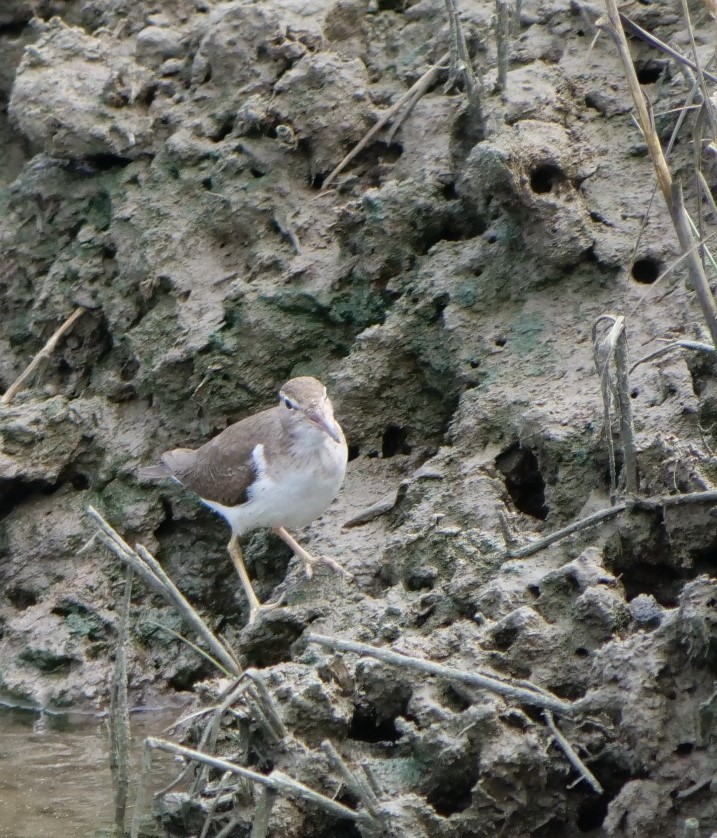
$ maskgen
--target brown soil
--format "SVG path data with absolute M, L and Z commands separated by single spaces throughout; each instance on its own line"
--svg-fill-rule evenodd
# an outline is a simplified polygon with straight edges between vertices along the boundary
M 679 253 L 662 199 L 649 206 L 655 180 L 612 42 L 593 25 L 602 10 L 567 0 L 524 4 L 511 44 L 507 92 L 497 93 L 493 3 L 461 0 L 461 16 L 474 65 L 483 72 L 483 94 L 472 103 L 444 71 L 391 137 L 383 131 L 324 192 L 321 182 L 382 113 L 449 49 L 448 23 L 442 0 L 269 0 L 265 2 L 9 0 L 0 12 L 0 211 L 0 382 L 6 389 L 76 305 L 90 308 L 27 388 L 0 410 L 0 698 L 9 703 L 71 708 L 106 707 L 123 571 L 97 542 L 85 510 L 94 504 L 129 542 L 142 541 L 246 664 L 261 668 L 290 733 L 290 742 L 272 746 L 252 727 L 246 759 L 266 771 L 272 766 L 332 796 L 338 787 L 318 744 L 329 737 L 352 765 L 365 761 L 380 785 L 394 834 L 417 836 L 636 836 L 681 834 L 685 818 L 698 817 L 702 836 L 717 830 L 717 805 L 710 786 L 716 757 L 717 520 L 710 504 L 639 510 L 618 517 L 524 559 L 504 561 L 501 514 L 524 543 L 611 503 L 600 384 L 594 369 L 591 326 L 602 313 L 624 313 L 633 361 L 672 339 L 709 340 L 682 264 L 654 283 Z M 310 582 L 299 575 L 281 543 L 262 532 L 247 539 L 245 553 L 261 599 L 285 591 L 288 605 L 246 629 L 246 605 L 225 550 L 225 525 L 178 487 L 138 485 L 135 471 L 170 446 L 194 445 L 272 400 L 280 383 L 298 374 L 316 374 L 327 384 L 352 449 L 346 484 L 332 508 L 300 537 L 309 550 L 338 558 L 355 576 L 349 583 L 322 568 Z M 717 393 L 711 356 L 677 351 L 637 367 L 630 379 L 641 492 L 647 497 L 713 488 Z M 560 727 L 606 790 L 601 796 L 579 781 L 537 712 L 507 699 L 349 654 L 338 656 L 303 641 L 306 627 L 316 632 L 383 646 L 452 666 L 530 681 L 588 709 Z M 154 623 L 184 629 L 160 598 L 136 588 L 129 685 L 134 704 L 152 705 L 177 692 L 204 702 L 212 667 Z M 630 46 L 661 137 L 667 142 L 690 91 L 683 75 L 655 49 L 635 39 Z M 270 836 L 352 836 L 370 833 L 282 798 L 272 813 Z M 636 22 L 687 54 L 691 49 L 679 3 L 631 5 L 626 11 Z M 695 216 L 693 114 L 689 114 L 670 160 Z M 714 26 L 703 5 L 691 4 L 698 56 L 705 65 L 714 50 Z M 345 529 L 342 523 L 401 487 L 392 510 L 361 526 Z M 238 835 L 247 835 L 255 802 L 248 797 Z M 704 175 L 715 193 L 714 155 L 704 160 Z

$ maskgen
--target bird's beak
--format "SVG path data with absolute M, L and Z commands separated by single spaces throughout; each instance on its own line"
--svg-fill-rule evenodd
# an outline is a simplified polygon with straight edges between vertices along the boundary
M 327 416 L 320 409 L 307 411 L 305 414 L 310 421 L 326 433 L 337 443 L 341 443 L 341 437 L 339 428 L 332 416 Z

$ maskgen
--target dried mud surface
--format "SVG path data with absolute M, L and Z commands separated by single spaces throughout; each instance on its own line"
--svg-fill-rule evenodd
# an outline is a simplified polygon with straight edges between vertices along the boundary
M 497 94 L 493 4 L 464 0 L 460 5 L 469 50 L 485 79 L 479 104 L 440 77 L 391 137 L 384 132 L 323 192 L 323 179 L 384 111 L 448 50 L 449 26 L 440 0 L 291 0 L 279 2 L 12 0 L 0 10 L 0 292 L 0 383 L 6 389 L 76 305 L 90 308 L 25 390 L 0 412 L 0 697 L 7 703 L 86 709 L 105 708 L 113 662 L 122 571 L 92 536 L 85 508 L 94 504 L 129 542 L 142 541 L 245 664 L 261 669 L 290 736 L 276 744 L 244 716 L 223 731 L 219 748 L 264 771 L 274 767 L 333 797 L 339 787 L 318 744 L 328 737 L 351 765 L 367 764 L 380 789 L 394 835 L 633 836 L 680 834 L 685 818 L 698 817 L 702 835 L 717 829 L 713 776 L 717 747 L 717 531 L 714 507 L 707 504 L 632 511 L 524 559 L 503 560 L 502 514 L 521 543 L 609 505 L 608 467 L 599 385 L 593 363 L 591 325 L 603 313 L 627 313 L 630 354 L 636 360 L 668 339 L 708 340 L 682 265 L 652 284 L 678 254 L 667 213 L 657 198 L 639 236 L 655 182 L 612 43 L 593 26 L 600 9 L 562 0 L 524 3 L 511 45 L 507 93 Z M 272 400 L 279 384 L 295 374 L 316 374 L 327 383 L 352 449 L 346 482 L 338 501 L 300 537 L 311 551 L 333 555 L 355 575 L 350 583 L 324 569 L 306 581 L 275 538 L 259 532 L 246 541 L 246 556 L 261 599 L 285 592 L 288 605 L 246 629 L 246 605 L 225 551 L 225 526 L 178 487 L 138 485 L 134 472 L 170 446 L 195 444 Z M 708 356 L 673 353 L 637 367 L 631 378 L 641 491 L 649 497 L 713 488 L 717 393 Z M 308 630 L 381 646 L 448 665 L 532 682 L 567 700 L 584 699 L 586 711 L 560 727 L 605 789 L 599 796 L 579 781 L 537 711 L 495 695 L 304 642 Z M 128 675 L 133 703 L 208 702 L 222 688 L 212 667 L 156 624 L 184 629 L 160 598 L 136 588 Z M 635 39 L 630 46 L 665 141 L 690 91 L 682 75 L 660 53 Z M 268 834 L 304 837 L 369 835 L 369 830 L 280 797 Z M 691 48 L 679 5 L 672 0 L 629 6 L 633 20 L 686 53 Z M 694 207 L 692 116 L 670 159 Z M 711 56 L 714 30 L 703 6 L 691 5 L 700 61 Z M 181 796 L 163 820 L 190 835 L 203 821 Z M 353 529 L 342 524 L 385 496 L 397 498 L 389 512 Z M 255 803 L 250 794 L 236 805 L 246 814 L 231 835 L 248 835 Z M 713 157 L 703 170 L 714 195 L 717 182 Z M 337 799 L 357 805 L 345 788 Z

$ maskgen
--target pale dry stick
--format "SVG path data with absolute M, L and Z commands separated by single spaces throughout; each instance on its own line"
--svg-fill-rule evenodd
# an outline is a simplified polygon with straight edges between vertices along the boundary
M 522 5 L 522 0 L 515 0 L 513 15 L 513 37 L 517 38 L 520 34 L 521 19 Z
M 222 791 L 225 791 L 229 786 L 229 782 L 233 776 L 231 772 L 226 771 L 221 778 L 216 793 L 209 802 L 206 815 L 199 838 L 206 838 L 210 827 L 214 820 L 215 812 L 220 800 Z
M 695 41 L 694 32 L 688 5 L 686 0 L 681 0 L 682 10 L 687 26 L 694 64 L 694 71 L 696 73 L 703 99 L 703 105 L 711 126 L 713 139 L 717 133 L 717 124 L 711 97 L 711 92 L 706 84 L 704 71 L 698 60 L 697 46 Z
M 263 705 L 264 712 L 270 722 L 275 736 L 280 741 L 286 737 L 287 733 L 284 725 L 279 715 L 272 697 L 261 674 L 256 670 L 252 668 L 245 670 L 244 675 L 253 682 L 258 692 Z
M 656 176 L 681 247 L 684 253 L 691 251 L 694 240 L 689 224 L 680 186 L 673 181 L 663 153 L 659 138 L 651 121 L 646 101 L 639 84 L 621 22 L 616 0 L 605 0 L 610 25 L 601 24 L 609 33 L 615 42 L 637 113 L 638 121 L 649 150 Z M 694 253 L 689 253 L 687 260 L 689 273 L 692 286 L 696 294 L 709 330 L 713 345 L 717 347 L 717 306 L 699 257 Z
M 677 63 L 694 71 L 698 71 L 698 66 L 692 61 L 677 50 L 662 41 L 654 35 L 641 27 L 623 13 L 619 13 L 619 18 L 624 27 L 628 29 L 631 33 L 657 49 L 672 57 Z M 717 84 L 717 75 L 712 74 L 705 70 L 702 70 L 704 77 Z
M 213 838 L 229 838 L 233 831 L 244 819 L 242 815 L 236 815 L 231 817 L 225 825 Z M 253 838 L 253 832 L 251 837 Z
M 617 490 L 617 469 L 612 433 L 611 392 L 611 383 L 609 371 L 610 352 L 603 349 L 603 355 L 600 354 L 601 346 L 597 337 L 598 320 L 594 322 L 592 329 L 592 339 L 594 363 L 598 374 L 603 405 L 603 421 L 606 445 L 607 445 L 610 480 L 610 499 L 614 502 Z
M 715 201 L 710 188 L 704 176 L 703 172 L 700 169 L 697 173 L 700 187 L 705 200 L 708 204 L 715 219 L 717 222 L 717 204 Z
M 510 8 L 508 0 L 496 0 L 496 19 L 495 24 L 497 55 L 497 65 L 498 69 L 497 80 L 497 90 L 504 91 L 507 89 L 507 82 L 510 42 Z
M 230 673 L 237 676 L 241 674 L 241 669 L 232 653 L 219 641 L 177 588 L 153 556 L 141 545 L 137 545 L 137 550 L 132 550 L 128 545 L 94 507 L 88 505 L 87 512 L 99 526 L 98 535 L 103 542 L 124 564 L 132 566 L 145 582 L 177 608 L 183 618 L 206 643 L 214 656 Z
M 5 405 L 9 404 L 17 393 L 22 389 L 27 381 L 42 362 L 50 357 L 60 339 L 71 330 L 79 319 L 88 309 L 80 305 L 53 334 L 20 375 L 10 386 L 0 399 L 0 404 Z
M 489 559 L 504 560 L 523 558 L 538 552 L 579 531 L 589 528 L 609 519 L 613 518 L 627 510 L 640 509 L 651 509 L 667 506 L 697 503 L 717 503 L 717 492 L 705 491 L 684 494 L 660 496 L 656 498 L 637 498 L 619 503 L 591 514 L 523 547 L 506 551 L 500 554 L 490 556 Z
M 610 423 L 610 408 L 609 404 L 611 384 L 609 373 L 610 358 L 614 358 L 616 371 L 615 396 L 620 416 L 620 434 L 623 452 L 623 474 L 625 478 L 625 488 L 628 494 L 636 494 L 638 487 L 638 477 L 636 452 L 629 381 L 625 320 L 624 316 L 602 315 L 594 322 L 592 333 L 596 367 L 601 379 L 601 390 L 603 397 L 606 423 Z M 605 432 L 609 451 L 612 489 L 614 494 L 617 490 L 615 458 L 610 424 L 606 424 Z M 612 324 L 609 332 L 602 342 L 607 345 L 601 370 L 597 331 L 599 324 L 604 321 Z
M 215 750 L 221 721 L 224 715 L 243 693 L 248 685 L 242 673 L 224 692 L 223 699 L 205 726 L 198 744 L 198 750 L 205 752 Z M 190 789 L 192 795 L 199 793 L 208 779 L 209 770 L 207 766 L 203 766 L 197 774 Z
M 441 65 L 447 60 L 449 54 L 445 53 L 438 61 L 437 64 L 431 67 L 389 108 L 382 114 L 375 124 L 357 144 L 340 162 L 329 174 L 321 186 L 321 190 L 325 190 L 336 177 L 369 143 L 378 132 L 400 111 L 403 106 L 417 95 L 422 95 L 442 69 Z
M 276 798 L 276 791 L 265 787 L 261 790 L 258 803 L 256 805 L 250 838 L 266 838 L 268 831 L 270 817 Z
M 142 813 L 144 806 L 147 785 L 149 781 L 149 777 L 151 770 L 151 749 L 147 745 L 146 739 L 143 746 L 142 754 L 140 774 L 139 774 L 130 834 L 130 838 L 139 838 L 139 832 L 141 825 Z
M 332 768 L 339 773 L 350 792 L 360 799 L 365 809 L 376 822 L 377 826 L 382 827 L 385 821 L 385 815 L 381 810 L 373 791 L 363 779 L 350 769 L 333 745 L 329 740 L 323 740 L 320 746 L 326 755 Z
M 449 23 L 451 43 L 449 77 L 446 87 L 447 91 L 452 87 L 459 73 L 463 76 L 464 83 L 469 101 L 473 101 L 474 92 L 478 86 L 482 87 L 482 79 L 477 78 L 471 62 L 457 7 L 456 0 L 445 0 L 446 7 Z
M 565 755 L 568 761 L 578 772 L 596 794 L 601 795 L 604 793 L 602 786 L 592 772 L 587 768 L 574 750 L 572 746 L 558 728 L 550 711 L 544 710 L 543 715 L 550 729 L 555 742 L 561 749 Z
M 523 547 L 508 550 L 494 558 L 507 560 L 527 557 L 575 533 L 594 526 L 623 512 L 628 507 L 627 503 L 623 502 L 591 514 Z
M 357 812 L 329 798 L 280 772 L 275 770 L 270 775 L 265 775 L 216 757 L 164 740 L 148 737 L 145 741 L 145 747 L 151 750 L 162 750 L 224 771 L 228 771 L 243 778 L 293 798 L 298 798 L 317 805 L 336 817 L 371 823 L 371 818 L 365 813 Z
M 123 838 L 129 786 L 129 766 L 130 726 L 127 684 L 127 643 L 133 572 L 131 567 L 126 568 L 125 587 L 120 609 L 118 635 L 115 656 L 115 664 L 110 699 L 110 752 L 109 759 L 114 788 L 115 806 L 115 838 Z
M 313 643 L 336 650 L 364 655 L 389 663 L 409 669 L 464 683 L 491 691 L 515 701 L 553 710 L 561 714 L 572 715 L 574 711 L 573 705 L 558 698 L 544 691 L 533 691 L 504 682 L 488 676 L 454 668 L 362 643 L 335 638 L 309 632 L 306 638 L 309 643 Z
M 708 353 L 715 353 L 715 348 L 711 345 L 689 340 L 678 340 L 661 347 L 636 361 L 630 368 L 631 373 L 640 365 L 677 349 L 686 349 Z

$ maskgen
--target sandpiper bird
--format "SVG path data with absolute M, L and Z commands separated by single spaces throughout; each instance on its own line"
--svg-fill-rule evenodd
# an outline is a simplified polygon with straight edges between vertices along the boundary
M 278 406 L 248 417 L 230 426 L 198 449 L 179 448 L 162 454 L 161 465 L 138 470 L 141 479 L 170 477 L 196 493 L 206 505 L 224 517 L 231 527 L 232 534 L 227 548 L 237 570 L 249 602 L 251 624 L 262 609 L 274 608 L 281 603 L 262 605 L 256 597 L 244 565 L 239 537 L 256 528 L 269 527 L 287 543 L 301 561 L 309 578 L 316 563 L 324 563 L 347 576 L 351 575 L 331 558 L 311 556 L 285 529 L 305 526 L 323 513 L 338 493 L 344 477 L 347 461 L 347 445 L 341 428 L 334 418 L 332 405 L 323 384 L 315 378 L 303 376 L 291 379 L 280 389 Z

